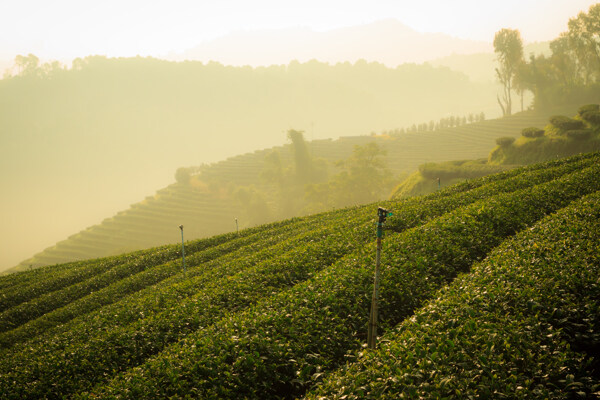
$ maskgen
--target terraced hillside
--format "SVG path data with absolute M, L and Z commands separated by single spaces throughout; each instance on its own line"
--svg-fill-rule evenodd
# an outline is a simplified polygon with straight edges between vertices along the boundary
M 22 262 L 10 271 L 21 270 L 59 263 L 113 255 L 167 243 L 175 243 L 180 239 L 178 225 L 184 224 L 187 239 L 194 239 L 235 230 L 235 204 L 232 194 L 239 185 L 264 185 L 259 176 L 264 167 L 264 157 L 274 149 L 267 149 L 230 158 L 221 162 L 202 168 L 201 180 L 219 182 L 219 189 L 209 190 L 205 187 L 193 187 L 175 184 L 160 190 L 154 195 L 124 211 L 68 238 Z M 572 113 L 570 105 L 545 113 L 524 112 L 508 118 L 484 121 L 455 128 L 390 137 L 378 137 L 362 136 L 309 142 L 309 149 L 312 156 L 326 160 L 330 166 L 330 173 L 335 170 L 334 163 L 350 156 L 355 145 L 362 145 L 374 141 L 386 150 L 389 169 L 395 173 L 411 172 L 424 162 L 485 158 L 499 136 L 519 136 L 523 127 L 534 126 L 543 127 L 547 122 L 549 115 L 557 112 Z M 284 162 L 292 159 L 291 146 L 285 146 L 278 149 Z
M 436 388 L 441 397 L 457 397 L 471 392 L 516 398 L 530 389 L 541 397 L 566 398 L 570 390 L 591 396 L 600 384 L 598 342 L 599 267 L 600 154 L 596 153 L 520 168 L 453 186 L 425 197 L 356 207 L 284 221 L 186 243 L 187 272 L 182 271 L 179 246 L 169 245 L 115 257 L 50 267 L 0 277 L 0 394 L 7 399 L 70 398 L 219 398 L 378 397 L 398 398 L 402 392 L 412 397 Z M 376 207 L 381 204 L 394 211 L 387 224 L 383 247 L 380 314 L 381 345 L 378 351 L 364 350 L 373 277 Z

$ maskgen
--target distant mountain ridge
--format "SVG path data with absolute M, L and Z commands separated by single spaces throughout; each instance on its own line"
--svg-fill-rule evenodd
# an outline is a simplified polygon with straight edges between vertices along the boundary
M 421 33 L 394 19 L 387 19 L 363 25 L 343 28 L 318 33 L 308 28 L 296 28 L 276 30 L 246 31 L 235 32 L 211 41 L 205 42 L 180 54 L 172 54 L 168 58 L 175 60 L 217 61 L 229 65 L 249 65 L 253 66 L 277 64 L 286 64 L 293 60 L 303 62 L 316 59 L 322 62 L 334 63 L 347 61 L 354 62 L 359 59 L 370 61 L 377 61 L 393 67 L 403 63 L 418 63 L 455 54 L 471 54 L 493 51 L 492 43 L 462 39 L 439 33 Z

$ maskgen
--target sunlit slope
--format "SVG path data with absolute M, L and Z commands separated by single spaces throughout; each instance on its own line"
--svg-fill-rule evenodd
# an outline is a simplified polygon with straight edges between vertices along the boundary
M 378 203 L 275 223 L 187 243 L 186 273 L 182 269 L 178 245 L 170 245 L 115 257 L 29 271 L 0 277 L 1 298 L 0 325 L 0 391 L 4 398 L 177 398 L 190 395 L 201 398 L 297 398 L 305 394 L 347 362 L 356 360 L 365 341 L 375 256 L 374 224 Z M 580 200 L 599 191 L 600 154 L 595 153 L 525 167 L 463 183 L 424 197 L 381 203 L 395 212 L 387 223 L 382 260 L 383 270 L 380 311 L 382 335 L 394 335 L 394 327 L 416 312 L 457 276 L 491 255 L 502 254 L 507 242 L 527 247 L 546 243 L 531 238 L 529 227 L 554 225 L 545 218 L 553 213 L 573 213 L 577 221 L 597 219 L 598 203 Z M 560 242 L 588 240 L 587 247 L 600 245 L 592 222 L 561 228 Z M 569 285 L 570 274 L 551 276 L 556 285 Z M 584 297 L 591 286 L 583 285 L 570 293 Z M 564 256 L 565 268 L 570 268 L 575 259 Z M 417 361 L 422 350 L 414 350 Z
M 409 398 L 597 398 L 600 380 L 597 368 L 600 364 L 598 302 L 600 296 L 598 250 L 600 243 L 600 191 L 576 201 L 558 212 L 543 219 L 532 228 L 521 232 L 493 250 L 483 262 L 474 266 L 472 273 L 455 280 L 432 301 L 383 337 L 379 351 L 362 354 L 337 372 L 325 378 L 306 398 L 311 399 L 348 399 L 361 398 L 398 399 L 401 394 Z
M 201 176 L 203 180 L 219 182 L 219 189 L 174 184 L 157 192 L 156 195 L 136 204 L 99 224 L 82 231 L 20 263 L 14 270 L 111 255 L 166 243 L 175 243 L 180 239 L 178 225 L 184 224 L 186 239 L 193 239 L 236 230 L 235 220 L 238 216 L 232 194 L 237 186 L 258 185 L 264 184 L 259 175 L 264 167 L 264 158 L 272 149 L 241 155 L 204 167 Z M 543 127 L 551 114 L 561 111 L 568 112 L 575 107 L 567 106 L 562 108 L 546 112 L 525 112 L 506 118 L 485 121 L 454 128 L 389 137 L 375 137 L 365 136 L 347 137 L 336 140 L 322 140 L 309 142 L 309 150 L 313 157 L 326 160 L 330 165 L 330 172 L 335 171 L 334 162 L 350 156 L 355 145 L 363 145 L 373 140 L 386 150 L 388 165 L 391 171 L 396 173 L 412 171 L 425 162 L 467 159 L 486 157 L 499 136 L 519 136 L 523 127 L 534 126 Z M 290 146 L 276 147 L 285 161 L 292 158 Z M 240 221 L 243 227 L 246 221 Z

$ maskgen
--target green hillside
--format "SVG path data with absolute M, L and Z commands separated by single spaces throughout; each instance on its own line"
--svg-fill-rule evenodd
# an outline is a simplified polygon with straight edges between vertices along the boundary
M 7 399 L 68 398 L 259 398 L 342 398 L 399 396 L 461 397 L 463 393 L 479 393 L 518 398 L 522 392 L 540 397 L 567 398 L 569 392 L 592 396 L 599 388 L 598 264 L 600 200 L 600 154 L 594 153 L 520 168 L 459 184 L 424 197 L 349 208 L 283 221 L 186 243 L 186 272 L 182 271 L 180 245 L 169 245 L 109 258 L 36 269 L 0 277 L 0 394 Z M 377 352 L 364 349 L 375 258 L 375 221 L 377 206 L 385 206 L 395 213 L 388 220 L 384 239 L 380 301 L 380 344 Z
M 265 157 L 274 150 L 280 152 L 283 162 L 291 162 L 292 156 L 291 146 L 286 146 L 244 154 L 211 165 L 200 167 L 199 181 L 203 184 L 187 186 L 177 183 L 160 190 L 154 195 L 124 211 L 68 238 L 22 262 L 10 271 L 21 270 L 59 263 L 117 254 L 167 243 L 177 243 L 180 239 L 178 225 L 184 224 L 186 239 L 194 239 L 235 230 L 235 218 L 239 219 L 240 227 L 252 226 L 253 221 L 242 217 L 242 210 L 233 197 L 238 187 L 245 186 L 254 186 L 264 191 L 265 182 L 259 177 L 265 166 Z M 387 163 L 391 172 L 397 175 L 411 172 L 423 163 L 486 157 L 499 136 L 518 137 L 523 127 L 532 126 L 544 127 L 549 116 L 558 113 L 573 114 L 578 106 L 565 106 L 542 112 L 530 111 L 499 119 L 489 120 L 453 128 L 392 136 L 366 136 L 346 137 L 335 140 L 316 140 L 308 143 L 310 153 L 314 158 L 325 160 L 331 175 L 336 170 L 335 162 L 351 156 L 354 146 L 374 142 L 387 152 Z M 277 218 L 272 216 L 256 222 L 266 222 Z
M 600 116 L 598 104 L 590 104 L 579 107 L 577 113 L 573 119 L 562 115 L 552 115 L 542 129 L 538 126 L 529 126 L 522 128 L 520 137 L 504 136 L 497 138 L 496 145 L 490 152 L 487 158 L 476 160 L 460 160 L 421 164 L 418 169 L 393 189 L 392 198 L 400 198 L 431 193 L 437 189 L 457 183 L 467 179 L 471 179 L 513 168 L 517 166 L 535 163 L 553 159 L 566 157 L 585 152 L 591 152 L 600 150 Z

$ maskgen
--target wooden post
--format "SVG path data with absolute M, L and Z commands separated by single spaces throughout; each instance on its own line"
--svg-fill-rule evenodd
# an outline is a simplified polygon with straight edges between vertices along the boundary
M 179 225 L 180 231 L 181 229 L 182 245 L 182 252 L 183 268 L 184 274 L 186 273 L 185 254 L 184 244 L 183 225 Z
M 383 224 L 390 213 L 385 209 L 379 206 L 378 211 L 377 236 L 377 248 L 374 284 L 370 314 L 367 343 L 369 349 L 376 349 L 378 317 L 378 303 L 379 293 L 380 271 L 381 250 L 382 246 Z

